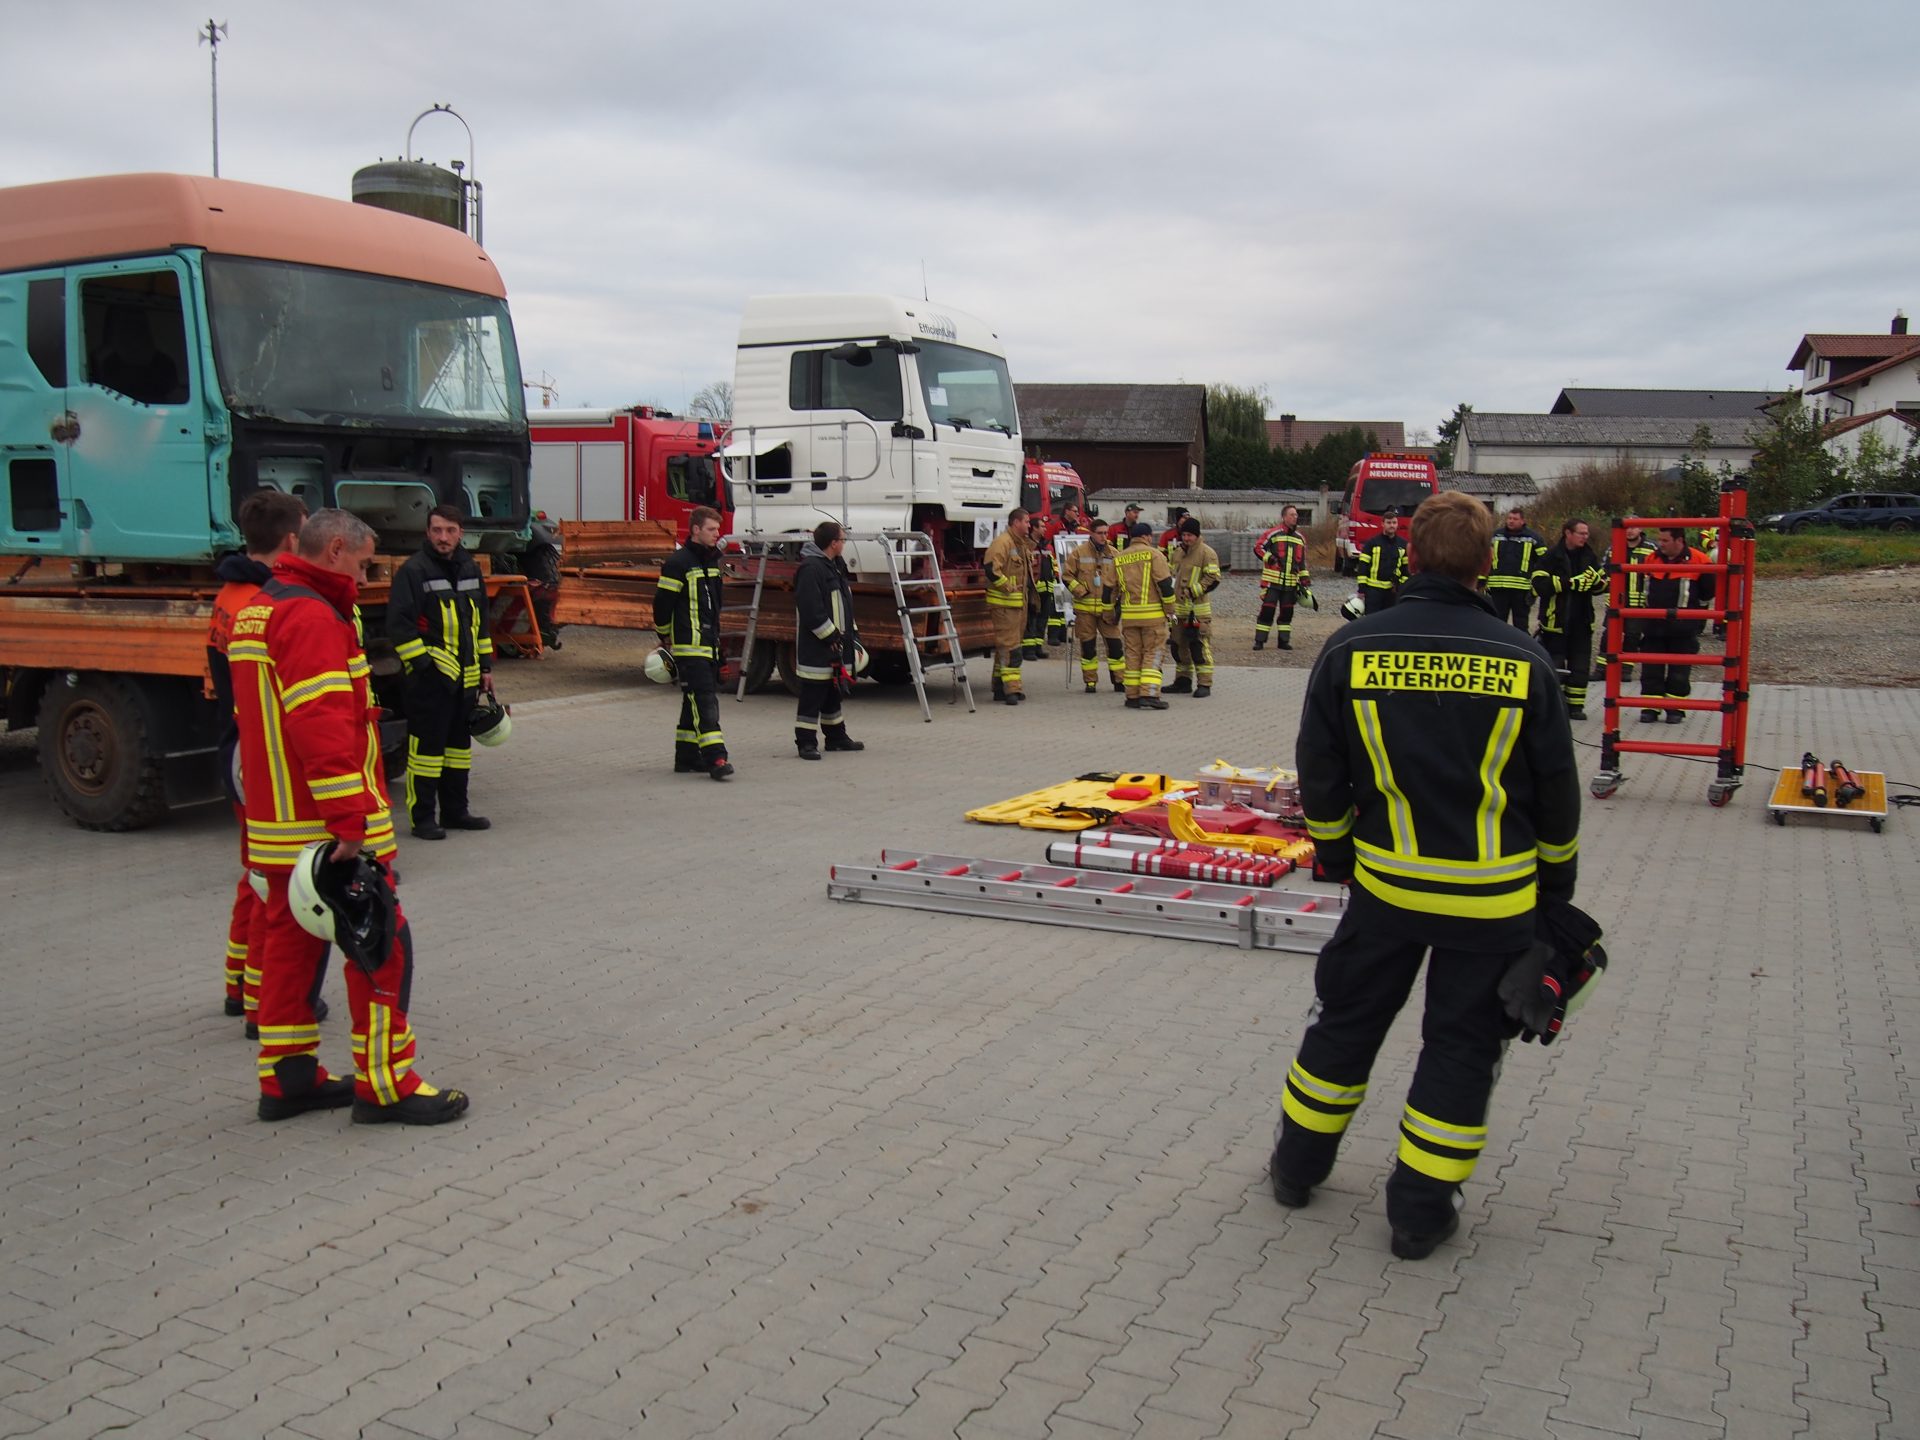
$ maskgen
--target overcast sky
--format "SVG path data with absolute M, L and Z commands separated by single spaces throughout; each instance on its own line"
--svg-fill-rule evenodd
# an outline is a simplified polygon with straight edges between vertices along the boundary
M 1463 399 L 1482 411 L 1544 411 L 1562 385 L 1775 388 L 1802 332 L 1885 330 L 1895 309 L 1920 304 L 1920 189 L 1911 176 L 1920 94 L 1910 75 L 1920 8 L 1910 3 L 1527 4 L 963 3 L 948 6 L 772 3 L 364 3 L 0 0 L 7 38 L 0 185 L 123 171 L 210 169 L 208 53 L 194 33 L 209 17 L 231 23 L 219 57 L 221 175 L 346 197 L 358 166 L 400 154 L 409 122 L 433 102 L 450 102 L 473 126 L 489 248 L 508 284 L 526 375 L 554 377 L 563 406 L 648 400 L 674 407 L 706 382 L 729 377 L 741 299 L 756 293 L 876 289 L 931 297 L 988 321 L 1004 339 L 1016 381 L 1220 381 L 1268 388 L 1272 415 L 1399 420 L 1431 430 Z M 416 131 L 415 155 L 443 163 L 468 153 L 460 125 L 436 116 Z

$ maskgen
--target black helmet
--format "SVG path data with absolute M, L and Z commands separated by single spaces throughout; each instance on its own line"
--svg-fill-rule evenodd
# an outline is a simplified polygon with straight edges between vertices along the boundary
M 308 933 L 337 945 L 348 959 L 370 975 L 385 964 L 392 949 L 397 926 L 397 903 L 384 862 L 363 853 L 343 862 L 329 859 L 334 840 L 310 842 L 301 852 L 289 880 L 288 899 L 293 916 Z

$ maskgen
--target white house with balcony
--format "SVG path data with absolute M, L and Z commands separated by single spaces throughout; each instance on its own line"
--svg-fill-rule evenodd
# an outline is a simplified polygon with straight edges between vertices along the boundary
M 1837 457 L 1851 461 L 1865 435 L 1874 434 L 1895 454 L 1903 452 L 1920 429 L 1920 336 L 1909 334 L 1905 313 L 1897 313 L 1885 334 L 1808 334 L 1803 336 L 1786 368 L 1801 375 L 1800 395 L 1815 419 L 1821 422 L 1827 446 Z

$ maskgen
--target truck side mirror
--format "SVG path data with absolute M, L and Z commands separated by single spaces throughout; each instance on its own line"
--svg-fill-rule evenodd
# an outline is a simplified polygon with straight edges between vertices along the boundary
M 1084 506 L 1084 514 L 1089 519 L 1099 518 L 1100 513 L 1098 506 L 1092 502 L 1088 501 Z

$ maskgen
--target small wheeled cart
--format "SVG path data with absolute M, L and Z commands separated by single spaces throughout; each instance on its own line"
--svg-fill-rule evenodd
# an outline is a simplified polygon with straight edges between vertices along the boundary
M 1865 792 L 1842 807 L 1831 799 L 1823 808 L 1802 793 L 1802 772 L 1798 766 L 1783 768 L 1767 806 L 1774 823 L 1784 826 L 1790 813 L 1796 816 L 1831 820 L 1850 819 L 1865 819 L 1873 833 L 1881 832 L 1888 812 L 1885 777 L 1883 773 L 1861 770 L 1853 772 Z

